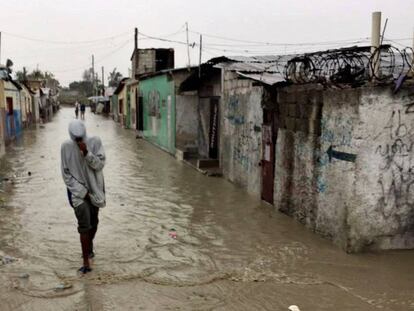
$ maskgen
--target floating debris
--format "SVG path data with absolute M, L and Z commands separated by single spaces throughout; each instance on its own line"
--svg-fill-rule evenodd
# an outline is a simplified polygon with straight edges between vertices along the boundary
M 7 256 L 3 256 L 1 259 L 2 264 L 4 265 L 12 263 L 16 261 L 17 259 L 11 256 L 5 255 Z
M 62 291 L 66 289 L 72 288 L 73 285 L 72 284 L 60 283 L 62 284 L 58 284 L 55 288 L 55 291 Z
M 169 236 L 174 239 L 178 238 L 177 237 L 177 233 L 175 229 L 173 227 L 171 230 L 170 228 Z

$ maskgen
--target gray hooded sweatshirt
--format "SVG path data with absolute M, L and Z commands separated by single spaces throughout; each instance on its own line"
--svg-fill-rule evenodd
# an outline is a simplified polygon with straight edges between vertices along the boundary
M 87 137 L 84 123 L 79 120 L 72 120 L 69 125 L 69 132 L 71 139 L 64 142 L 61 147 L 61 168 L 63 179 L 68 190 L 69 199 L 74 208 L 82 204 L 88 191 L 92 204 L 100 208 L 104 207 L 106 203 L 103 170 L 105 163 L 105 154 L 100 137 Z M 81 136 L 87 147 L 88 153 L 84 157 L 74 139 Z

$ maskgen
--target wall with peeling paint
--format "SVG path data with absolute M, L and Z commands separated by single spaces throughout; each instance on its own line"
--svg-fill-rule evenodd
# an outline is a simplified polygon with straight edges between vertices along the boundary
M 354 135 L 359 150 L 357 164 L 355 188 L 355 194 L 358 205 L 352 206 L 349 210 L 348 221 L 350 225 L 349 239 L 357 241 L 353 247 L 358 248 L 370 247 L 386 249 L 401 248 L 414 248 L 414 157 L 413 153 L 414 137 L 414 94 L 412 90 L 413 85 L 407 84 L 398 94 L 393 94 L 392 87 L 385 87 L 367 88 L 362 91 L 359 108 L 360 119 Z
M 262 107 L 263 87 L 259 86 L 254 86 L 253 80 L 239 79 L 236 73 L 224 70 L 223 98 L 221 102 L 220 121 L 220 164 L 222 168 L 224 177 L 246 189 L 252 194 L 260 197 L 261 187 L 261 167 L 260 167 L 262 143 L 261 127 L 263 122 L 263 112 Z

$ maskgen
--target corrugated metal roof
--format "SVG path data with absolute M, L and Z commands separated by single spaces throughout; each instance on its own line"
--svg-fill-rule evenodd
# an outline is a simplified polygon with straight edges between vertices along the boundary
M 241 76 L 262 82 L 266 84 L 273 85 L 273 84 L 285 81 L 285 76 L 284 71 L 288 61 L 296 55 L 265 55 L 263 56 L 239 56 L 221 57 L 212 59 L 208 62 L 214 64 L 214 67 L 221 68 L 237 72 Z

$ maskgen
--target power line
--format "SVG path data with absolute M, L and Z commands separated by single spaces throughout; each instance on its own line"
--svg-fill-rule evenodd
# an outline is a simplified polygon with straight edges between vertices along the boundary
M 119 46 L 115 49 L 113 50 L 109 53 L 101 57 L 96 61 L 95 60 L 95 64 L 102 63 L 104 60 L 113 55 L 124 47 L 134 39 L 128 39 L 127 41 L 123 42 L 123 44 Z M 90 68 L 89 67 L 89 63 L 86 64 L 80 67 L 68 69 L 58 70 L 50 70 L 51 72 L 56 73 L 62 73 L 75 71 L 83 69 L 86 67 Z
M 7 32 L 2 31 L 2 34 L 3 33 L 9 36 L 18 38 L 30 41 L 46 43 L 55 44 L 85 44 L 98 42 L 108 40 L 125 36 L 130 34 L 130 32 L 125 32 L 115 35 L 98 39 L 93 40 L 77 41 L 60 41 L 48 40 L 36 38 L 29 37 L 18 34 Z
M 223 40 L 228 41 L 243 43 L 255 44 L 259 45 L 280 46 L 294 46 L 309 45 L 307 46 L 316 45 L 321 45 L 335 43 L 345 43 L 351 41 L 369 40 L 371 38 L 360 38 L 341 40 L 330 41 L 314 42 L 292 43 L 284 42 L 286 43 L 281 43 L 257 41 L 245 40 L 215 35 L 207 34 L 195 31 L 189 31 L 191 32 L 200 35 L 200 34 L 204 36 Z

